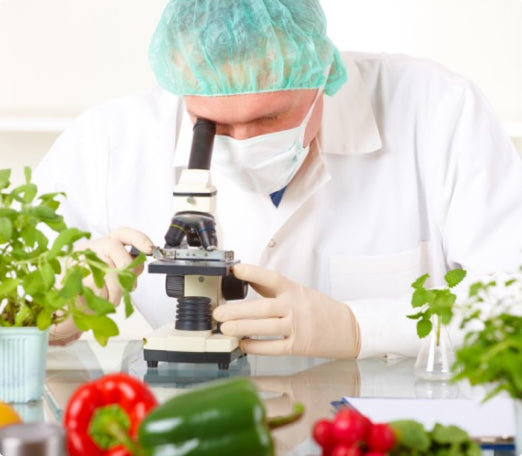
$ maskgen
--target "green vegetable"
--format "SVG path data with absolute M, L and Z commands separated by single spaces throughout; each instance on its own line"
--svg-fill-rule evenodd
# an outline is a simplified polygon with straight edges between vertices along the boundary
M 180 456 L 213 456 L 217 455 L 238 456 L 270 456 L 274 454 L 274 448 L 270 430 L 297 420 L 304 412 L 299 404 L 292 415 L 270 419 L 266 418 L 264 406 L 252 382 L 244 378 L 237 378 L 220 382 L 177 396 L 154 409 L 140 424 L 138 435 L 139 441 L 147 456 L 173 455 Z
M 455 269 L 448 272 L 445 276 L 447 287 L 438 289 L 426 289 L 424 285 L 430 274 L 424 274 L 413 282 L 411 286 L 415 289 L 411 302 L 413 308 L 419 308 L 419 312 L 406 316 L 411 319 L 417 319 L 417 333 L 420 339 L 426 337 L 433 330 L 432 316 L 436 316 L 436 343 L 439 345 L 441 325 L 449 324 L 453 316 L 453 307 L 456 300 L 456 295 L 449 290 L 460 283 L 466 275 L 466 271 L 459 269 Z
M 142 255 L 125 268 L 114 270 L 90 250 L 75 250 L 74 245 L 78 240 L 90 238 L 90 233 L 66 226 L 62 216 L 56 212 L 60 205 L 58 197 L 65 196 L 62 192 L 38 195 L 37 186 L 31 182 L 31 168 L 25 167 L 25 184 L 10 189 L 10 169 L 0 169 L 0 326 L 36 326 L 42 330 L 71 316 L 78 328 L 84 331 L 91 330 L 99 343 L 105 345 L 109 337 L 119 334 L 117 324 L 107 315 L 115 312 L 114 305 L 83 285 L 83 280 L 92 273 L 96 287 L 103 288 L 106 274 L 113 273 L 118 276 L 126 306 L 127 317 L 132 313 L 130 295 L 136 276 L 132 270 L 146 258 Z M 58 234 L 52 243 L 41 229 L 44 225 Z M 80 296 L 87 305 L 78 305 Z
M 418 456 L 481 456 L 481 451 L 480 446 L 472 440 L 466 431 L 454 425 L 442 425 L 437 423 L 431 431 L 425 430 L 422 424 L 414 420 L 397 420 L 389 423 L 393 430 L 396 436 L 396 444 L 390 453 L 393 456 L 417 455 Z

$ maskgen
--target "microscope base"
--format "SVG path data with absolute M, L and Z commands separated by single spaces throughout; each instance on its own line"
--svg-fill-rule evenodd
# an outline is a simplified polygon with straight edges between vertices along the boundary
M 218 364 L 219 369 L 227 370 L 230 363 L 245 354 L 239 348 L 239 341 L 237 337 L 232 337 L 210 331 L 184 331 L 173 329 L 173 325 L 169 324 L 159 328 L 144 338 L 144 357 L 148 367 L 157 367 L 159 361 L 186 363 L 207 363 Z
M 231 362 L 245 355 L 239 348 L 237 348 L 231 352 L 191 352 L 160 350 L 150 350 L 144 349 L 144 358 L 147 362 L 147 367 L 157 367 L 159 361 L 183 363 L 205 363 L 218 364 L 219 370 L 227 370 Z

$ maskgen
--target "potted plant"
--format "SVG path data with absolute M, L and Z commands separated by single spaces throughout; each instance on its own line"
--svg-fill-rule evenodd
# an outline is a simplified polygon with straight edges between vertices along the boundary
M 517 455 L 522 453 L 522 277 L 521 274 L 492 279 L 488 281 L 478 281 L 469 286 L 469 297 L 464 304 L 465 312 L 461 325 L 465 332 L 464 340 L 462 346 L 456 350 L 456 359 L 453 369 L 455 373 L 454 381 L 466 379 L 473 385 L 484 385 L 492 388 L 485 398 L 486 400 L 502 392 L 506 393 L 513 398 L 515 406 L 516 436 Z
M 11 188 L 10 178 L 11 170 L 0 170 L 0 399 L 9 402 L 24 402 L 39 399 L 43 391 L 49 327 L 71 317 L 81 331 L 92 330 L 95 338 L 103 347 L 110 337 L 118 334 L 118 326 L 108 315 L 115 312 L 114 305 L 83 284 L 83 280 L 91 274 L 97 288 L 104 288 L 106 273 L 116 274 L 121 287 L 127 317 L 134 311 L 129 297 L 136 278 L 133 269 L 145 260 L 142 254 L 126 268 L 113 270 L 91 250 L 74 250 L 75 241 L 90 237 L 90 233 L 66 226 L 62 216 L 57 213 L 60 204 L 59 198 L 63 193 L 42 194 L 38 196 L 37 186 L 31 180 L 31 168 L 25 167 L 25 184 Z
M 419 338 L 423 339 L 414 367 L 416 375 L 424 380 L 449 380 L 453 375 L 451 368 L 454 361 L 454 350 L 446 326 L 451 322 L 454 312 L 454 304 L 457 296 L 450 290 L 460 283 L 467 274 L 463 269 L 455 269 L 448 272 L 445 276 L 446 287 L 429 289 L 425 288 L 425 284 L 430 274 L 424 274 L 412 283 L 414 290 L 411 302 L 413 308 L 417 309 L 416 313 L 407 316 L 409 318 L 418 320 L 416 327 Z

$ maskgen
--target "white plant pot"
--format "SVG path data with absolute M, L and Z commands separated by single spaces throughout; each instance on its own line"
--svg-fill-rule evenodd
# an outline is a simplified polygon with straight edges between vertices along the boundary
M 41 399 L 44 390 L 46 361 L 48 341 L 48 331 L 41 331 L 36 327 L 0 327 L 0 400 L 7 402 L 18 402 L 23 403 Z

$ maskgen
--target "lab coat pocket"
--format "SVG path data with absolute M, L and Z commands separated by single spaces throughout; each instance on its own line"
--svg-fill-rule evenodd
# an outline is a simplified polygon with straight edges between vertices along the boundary
M 389 298 L 398 297 L 412 292 L 411 283 L 418 277 L 428 271 L 428 242 L 423 242 L 413 249 L 385 255 L 373 255 L 347 256 L 335 255 L 329 257 L 330 279 L 330 291 L 332 298 L 340 300 L 382 298 Z

